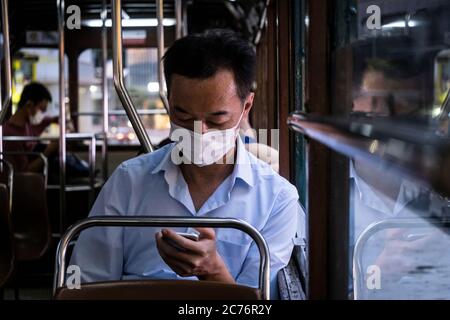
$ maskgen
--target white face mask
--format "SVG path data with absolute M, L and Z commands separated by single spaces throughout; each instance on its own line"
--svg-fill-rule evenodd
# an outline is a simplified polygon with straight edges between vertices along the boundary
M 231 128 L 223 130 L 217 130 L 213 129 L 201 135 L 201 122 L 197 120 L 194 124 L 194 131 L 192 131 L 177 125 L 171 121 L 170 138 L 173 141 L 178 142 L 172 153 L 172 160 L 176 165 L 183 163 L 188 164 L 192 163 L 200 167 L 210 165 L 217 162 L 223 158 L 235 145 L 238 132 L 238 128 L 243 115 L 242 113 L 236 125 Z M 179 154 L 180 150 L 182 153 L 182 158 Z
M 31 125 L 38 125 L 42 122 L 45 117 L 44 113 L 40 110 L 39 110 L 33 115 L 29 115 L 29 121 Z

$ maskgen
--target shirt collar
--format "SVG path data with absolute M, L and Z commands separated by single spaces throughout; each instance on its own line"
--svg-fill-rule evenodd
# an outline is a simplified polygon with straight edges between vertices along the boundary
M 171 154 L 175 145 L 174 141 L 168 145 L 163 148 L 167 149 L 159 164 L 150 172 L 153 174 L 155 174 L 159 172 L 168 170 L 170 168 L 175 166 L 171 160 Z
M 236 139 L 236 148 L 237 152 L 236 161 L 232 174 L 233 182 L 237 179 L 241 180 L 250 186 L 254 186 L 254 178 L 253 167 L 255 164 L 254 160 L 251 158 L 248 152 L 245 148 L 245 146 L 241 139 Z M 170 169 L 179 169 L 178 166 L 173 163 L 171 159 L 171 155 L 176 144 L 177 143 L 172 143 L 167 146 L 167 150 L 161 161 L 151 172 L 153 174 L 163 171 L 170 171 Z
M 377 192 L 370 187 L 364 180 L 357 175 L 353 163 L 351 163 L 350 170 L 350 177 L 354 182 L 355 190 L 354 188 L 355 195 L 363 205 L 370 208 L 381 212 L 385 214 L 392 215 L 393 211 L 389 209 L 388 205 L 385 203 L 392 203 L 394 201 L 390 199 L 382 194 Z
M 236 161 L 234 169 L 232 174 L 234 178 L 234 180 L 239 179 L 241 180 L 250 186 L 254 186 L 254 176 L 253 167 L 255 163 L 250 156 L 248 151 L 246 149 L 244 144 L 238 136 L 236 147 L 237 151 Z

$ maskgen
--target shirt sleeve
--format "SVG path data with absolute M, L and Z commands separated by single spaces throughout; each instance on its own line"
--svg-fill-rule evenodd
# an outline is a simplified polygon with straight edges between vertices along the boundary
M 278 295 L 277 282 L 277 273 L 288 264 L 293 250 L 296 233 L 304 234 L 304 232 L 297 230 L 299 225 L 304 227 L 304 214 L 298 202 L 298 195 L 296 190 L 294 192 L 289 189 L 283 189 L 279 194 L 273 210 L 266 224 L 260 232 L 268 244 L 270 256 L 270 271 L 271 299 L 276 299 Z M 259 272 L 254 272 L 259 270 L 259 263 L 260 259 L 259 250 L 253 241 L 236 281 L 241 284 L 254 287 L 258 287 L 258 280 Z
M 120 280 L 123 272 L 123 227 L 93 227 L 82 232 L 77 241 L 71 258 L 70 265 L 75 265 L 79 267 L 81 272 L 81 282 L 94 282 L 103 281 Z M 128 208 L 128 203 L 127 190 L 131 190 L 131 184 L 124 165 L 121 165 L 111 176 L 102 189 L 88 217 L 101 216 L 117 216 L 126 215 Z

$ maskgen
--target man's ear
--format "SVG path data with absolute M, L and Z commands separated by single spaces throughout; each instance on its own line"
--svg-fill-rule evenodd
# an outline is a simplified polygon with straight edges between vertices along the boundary
M 31 110 L 31 109 L 34 105 L 34 103 L 30 100 L 28 100 L 24 105 L 23 107 L 29 110 Z
M 247 97 L 244 104 L 244 111 L 245 115 L 248 115 L 253 105 L 254 97 L 255 96 L 254 92 L 251 92 Z

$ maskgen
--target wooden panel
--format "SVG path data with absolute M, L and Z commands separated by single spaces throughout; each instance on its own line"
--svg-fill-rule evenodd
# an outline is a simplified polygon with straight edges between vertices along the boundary
M 257 73 L 256 77 L 257 87 L 255 94 L 254 104 L 251 115 L 251 120 L 252 126 L 256 129 L 268 129 L 275 128 L 275 123 L 273 115 L 276 111 L 276 57 L 275 36 L 276 26 L 275 21 L 276 7 L 272 1 L 268 9 L 268 24 L 264 31 L 260 42 L 257 48 Z
M 290 132 L 287 121 L 290 112 L 294 110 L 294 92 L 293 88 L 294 82 L 293 69 L 293 47 L 292 30 L 293 26 L 292 21 L 292 3 L 289 1 L 277 1 L 278 11 L 278 63 L 278 108 L 277 127 L 279 128 L 280 148 L 280 174 L 288 180 L 293 176 L 294 169 L 290 166 L 294 164 L 293 158 L 294 154 L 291 152 L 294 141 L 292 132 Z
M 330 151 L 325 147 L 314 141 L 310 141 L 307 148 L 308 170 L 308 201 L 307 205 L 309 236 L 309 299 L 326 299 L 328 295 L 328 248 L 328 225 L 330 169 Z M 330 114 L 329 93 L 328 64 L 329 59 L 328 50 L 328 0 L 311 0 L 308 7 L 310 24 L 308 32 L 307 65 L 307 105 L 309 113 Z
M 291 3 L 288 1 L 272 1 L 268 10 L 268 23 L 261 40 L 257 48 L 257 88 L 253 111 L 251 117 L 252 124 L 255 129 L 268 129 L 270 134 L 270 129 L 279 129 L 280 167 L 280 174 L 288 179 L 291 177 L 291 163 L 292 153 L 290 152 L 293 141 L 293 137 L 286 123 L 286 119 L 293 107 L 293 91 L 292 66 L 293 64 L 291 38 L 292 29 L 291 8 Z M 268 141 L 272 138 L 269 134 Z

